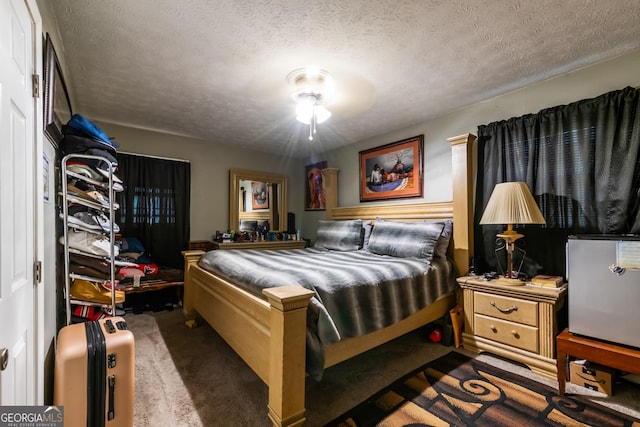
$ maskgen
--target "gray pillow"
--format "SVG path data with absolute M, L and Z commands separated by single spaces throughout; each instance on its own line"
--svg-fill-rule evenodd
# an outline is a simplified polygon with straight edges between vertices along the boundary
M 363 237 L 362 248 L 367 248 L 367 247 L 369 243 L 371 233 L 373 226 L 373 222 L 370 220 L 366 220 L 362 222 L 363 233 Z
M 443 222 L 436 222 L 436 224 L 443 224 L 443 229 L 436 243 L 434 251 L 434 257 L 446 258 L 447 254 L 447 250 L 452 236 L 453 223 L 452 220 L 447 220 Z
M 376 254 L 407 258 L 411 257 L 425 259 L 429 261 L 433 258 L 434 250 L 436 243 L 442 232 L 444 225 L 443 223 L 437 223 L 419 222 L 407 223 L 382 220 L 378 218 L 375 222 L 371 235 L 368 247 L 369 251 Z
M 363 229 L 361 220 L 335 221 L 330 221 L 320 220 L 314 245 L 315 248 L 320 248 L 339 251 L 353 251 L 362 248 Z

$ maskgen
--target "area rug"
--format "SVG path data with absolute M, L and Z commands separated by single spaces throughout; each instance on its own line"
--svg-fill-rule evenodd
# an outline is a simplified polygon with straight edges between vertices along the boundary
M 429 363 L 399 380 L 327 425 L 332 427 L 409 426 L 632 426 L 640 426 L 640 421 L 589 401 L 576 395 L 560 397 L 554 389 L 538 382 L 504 370 L 455 352 L 452 352 Z

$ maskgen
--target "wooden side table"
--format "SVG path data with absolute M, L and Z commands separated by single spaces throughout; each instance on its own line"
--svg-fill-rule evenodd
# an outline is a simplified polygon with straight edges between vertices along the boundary
M 568 356 L 572 356 L 580 359 L 583 359 L 609 367 L 622 370 L 634 374 L 640 374 L 640 349 L 636 349 L 576 335 L 572 334 L 566 328 L 557 338 L 556 342 L 557 350 L 557 375 L 559 394 L 562 397 L 565 393 L 565 388 L 567 369 Z
M 526 364 L 534 372 L 552 379 L 556 378 L 555 338 L 559 330 L 557 313 L 563 307 L 567 291 L 567 285 L 555 288 L 527 285 L 506 285 L 494 280 L 485 280 L 480 276 L 467 276 L 456 279 L 463 290 L 464 306 L 464 330 L 462 338 L 464 348 L 477 353 L 486 351 Z

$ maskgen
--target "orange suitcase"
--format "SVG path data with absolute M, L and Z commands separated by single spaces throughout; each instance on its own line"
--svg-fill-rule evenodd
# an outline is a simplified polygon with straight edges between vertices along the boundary
M 105 319 L 68 325 L 62 328 L 58 335 L 54 374 L 54 404 L 64 406 L 64 423 L 66 427 L 84 426 L 91 427 L 116 427 L 133 425 L 135 362 L 134 338 L 132 332 L 128 330 L 124 319 L 119 316 Z

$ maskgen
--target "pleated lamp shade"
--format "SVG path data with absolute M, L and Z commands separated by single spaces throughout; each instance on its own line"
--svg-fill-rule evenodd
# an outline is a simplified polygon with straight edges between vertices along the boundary
M 480 220 L 480 224 L 546 224 L 545 220 L 528 187 L 525 182 L 504 182 L 496 185 L 491 195 L 488 203 Z

